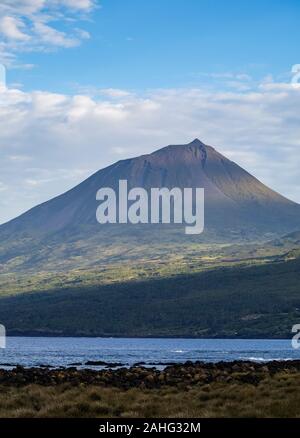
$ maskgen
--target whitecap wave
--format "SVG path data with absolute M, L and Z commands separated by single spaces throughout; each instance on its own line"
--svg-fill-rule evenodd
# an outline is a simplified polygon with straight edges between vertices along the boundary
M 242 357 L 238 358 L 241 360 L 245 360 L 261 362 L 279 361 L 286 361 L 293 360 L 293 358 L 273 358 L 255 357 L 250 356 L 248 357 Z

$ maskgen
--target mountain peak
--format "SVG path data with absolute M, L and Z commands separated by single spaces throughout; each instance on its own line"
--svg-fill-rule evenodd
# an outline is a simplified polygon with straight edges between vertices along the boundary
M 186 144 L 172 144 L 155 151 L 149 155 L 140 157 L 141 159 L 146 158 L 148 162 L 155 163 L 160 167 L 172 165 L 180 166 L 185 165 L 189 166 L 205 162 L 207 154 L 207 146 L 198 139 L 193 140 L 193 141 Z
M 199 156 L 199 154 L 205 154 L 208 149 L 214 149 L 205 144 L 196 137 L 194 140 L 188 143 L 184 144 L 171 144 L 162 148 L 157 150 L 150 154 L 150 156 L 159 156 L 171 154 L 174 159 L 183 158 L 184 156 L 188 156 L 192 153 L 195 156 Z
M 189 145 L 202 146 L 206 146 L 202 141 L 197 138 L 196 137 L 193 141 L 188 144 Z

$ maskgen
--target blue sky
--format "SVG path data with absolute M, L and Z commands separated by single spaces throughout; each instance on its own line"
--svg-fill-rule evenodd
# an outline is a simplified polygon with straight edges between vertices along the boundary
M 22 83 L 27 90 L 45 89 L 57 92 L 73 93 L 76 85 L 109 88 L 141 89 L 150 88 L 198 86 L 204 80 L 202 74 L 231 72 L 249 74 L 258 79 L 272 72 L 275 77 L 286 75 L 292 65 L 297 61 L 296 57 L 299 52 L 299 32 L 300 2 L 296 0 L 244 0 L 240 2 L 233 0 L 153 0 L 149 1 L 131 0 L 102 0 L 88 17 L 84 17 L 75 25 L 89 32 L 90 38 L 79 46 L 65 50 L 56 50 L 51 53 L 27 53 L 18 55 L 21 62 L 35 65 L 30 71 L 12 70 L 9 76 L 12 82 Z M 67 32 L 75 23 L 56 22 L 56 27 L 60 30 Z
M 234 0 L 35 0 L 2 0 L 0 4 L 0 61 L 7 67 L 7 84 L 0 84 L 0 224 L 38 204 L 69 189 L 97 170 L 118 160 L 150 152 L 168 144 L 187 143 L 197 137 L 241 165 L 269 186 L 300 203 L 300 86 L 292 82 L 292 66 L 300 64 L 299 37 L 300 2 L 295 0 Z

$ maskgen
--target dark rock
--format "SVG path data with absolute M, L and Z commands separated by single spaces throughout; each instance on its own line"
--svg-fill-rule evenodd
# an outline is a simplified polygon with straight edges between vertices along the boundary
M 39 385 L 52 386 L 67 383 L 74 385 L 97 385 L 118 387 L 123 389 L 138 388 L 147 388 L 152 389 L 164 386 L 170 386 L 188 389 L 196 385 L 208 384 L 212 382 L 234 382 L 244 384 L 257 385 L 267 377 L 271 377 L 279 373 L 300 373 L 300 361 L 259 363 L 237 361 L 212 364 L 200 362 L 170 365 L 160 372 L 155 368 L 135 366 L 129 368 L 121 367 L 115 370 L 107 368 L 109 364 L 105 362 L 94 362 L 90 361 L 89 364 L 95 364 L 106 367 L 98 370 L 88 369 L 79 369 L 75 367 L 61 368 L 25 368 L 21 366 L 17 366 L 11 370 L 0 369 L 0 384 L 18 387 L 34 383 Z
M 111 368 L 116 367 L 124 366 L 124 364 L 116 362 L 117 363 L 112 363 L 101 361 L 87 361 L 85 364 L 85 365 L 90 366 L 103 366 Z

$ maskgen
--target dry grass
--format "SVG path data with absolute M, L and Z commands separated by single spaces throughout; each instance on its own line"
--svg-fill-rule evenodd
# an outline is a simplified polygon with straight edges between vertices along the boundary
M 215 383 L 208 385 L 196 386 L 187 390 L 170 387 L 158 390 L 144 390 L 136 388 L 126 391 L 115 388 L 105 388 L 94 386 L 80 386 L 62 385 L 54 387 L 45 387 L 37 385 L 31 385 L 20 388 L 5 386 L 0 386 L 0 417 L 141 417 L 145 418 L 160 417 L 259 417 L 300 417 L 300 375 L 279 374 L 275 377 L 264 380 L 257 386 L 246 384 Z

